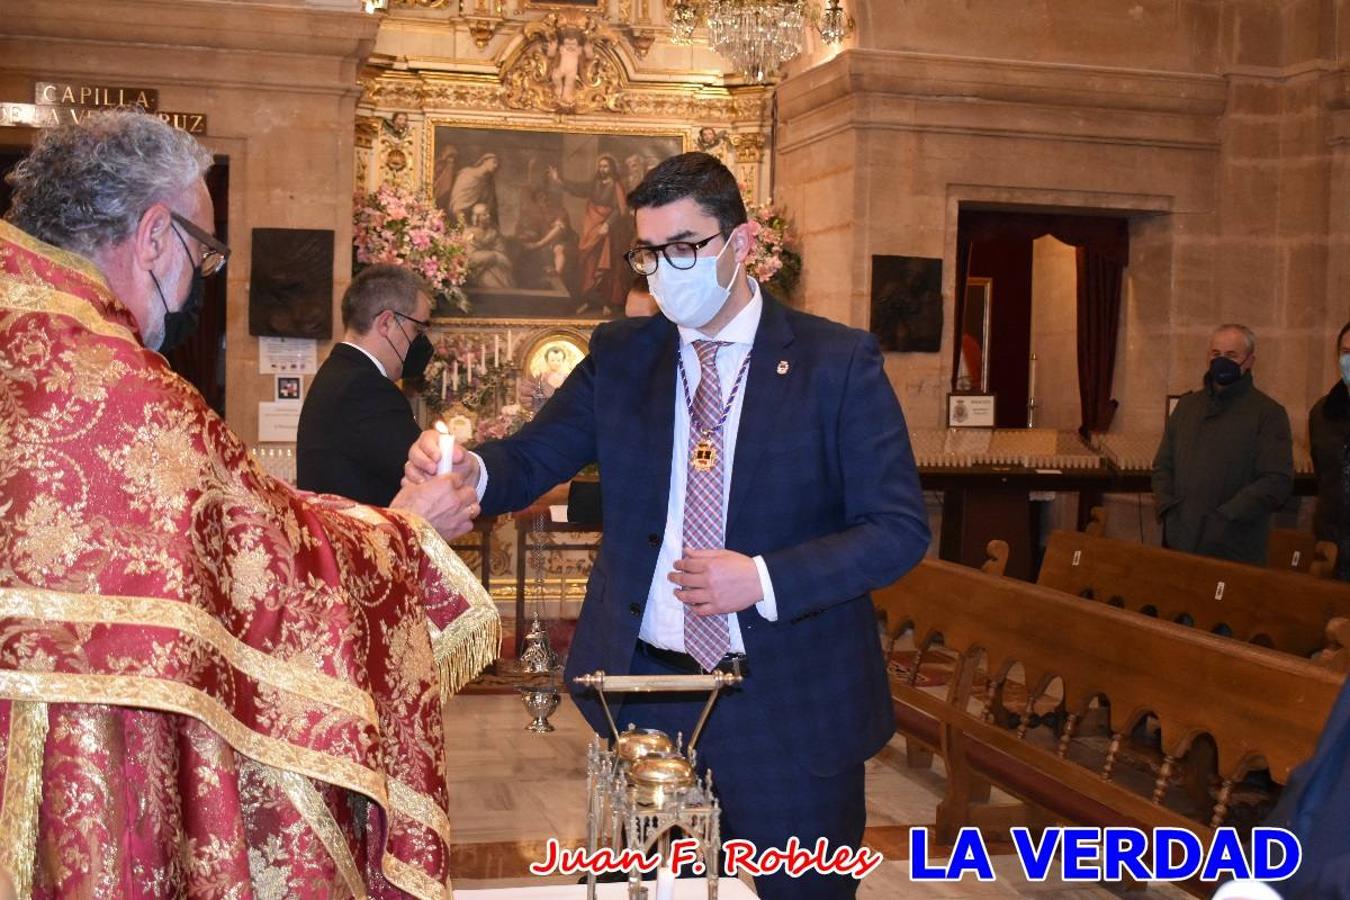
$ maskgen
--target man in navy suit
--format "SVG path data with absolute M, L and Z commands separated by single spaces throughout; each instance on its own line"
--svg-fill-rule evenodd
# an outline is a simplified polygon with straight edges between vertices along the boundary
M 360 271 L 348 287 L 340 303 L 345 334 L 316 373 L 303 404 L 297 430 L 297 486 L 305 490 L 335 494 L 370 505 L 387 506 L 398 492 L 404 461 L 420 430 L 408 401 L 395 382 L 400 379 L 419 379 L 434 350 L 426 335 L 431 307 L 427 286 L 412 271 L 397 266 L 378 263 Z
M 645 275 L 663 315 L 612 322 L 596 328 L 588 354 L 535 419 L 514 436 L 456 459 L 456 470 L 479 489 L 485 513 L 519 509 L 590 462 L 598 461 L 603 489 L 604 538 L 590 578 L 566 672 L 658 674 L 740 666 L 745 681 L 719 698 L 698 746 L 700 763 L 713 771 L 727 836 L 753 840 L 760 851 L 827 838 L 831 847 L 860 845 L 865 819 L 863 765 L 894 733 L 894 721 L 870 591 L 902 576 L 923 556 L 929 541 L 924 505 L 902 414 L 872 335 L 783 307 L 744 274 L 753 239 L 735 178 L 714 156 L 695 152 L 671 158 L 651 171 L 627 199 L 636 212 L 637 246 L 626 256 L 635 273 Z M 695 696 L 630 695 L 617 720 L 690 735 L 703 699 Z M 755 879 L 764 898 L 853 897 L 857 884 L 851 877 L 789 877 L 781 872 Z M 406 478 L 416 482 L 435 470 L 436 441 L 425 434 L 410 453 Z M 594 695 L 576 692 L 578 706 L 599 734 L 609 730 Z

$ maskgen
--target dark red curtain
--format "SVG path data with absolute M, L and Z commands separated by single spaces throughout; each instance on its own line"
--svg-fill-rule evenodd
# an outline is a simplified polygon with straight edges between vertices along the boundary
M 958 228 L 957 265 L 955 292 L 955 313 L 954 318 L 956 333 L 953 348 L 951 390 L 956 391 L 960 368 L 964 322 L 966 313 L 965 302 L 973 242 L 963 229 L 964 223 L 964 213 Z
M 1119 325 L 1123 272 L 1122 263 L 1106 254 L 1081 246 L 1076 249 L 1077 271 L 1077 356 L 1082 422 L 1078 433 L 1085 439 L 1093 432 L 1105 432 L 1108 428 L 1119 404 L 1111 397 Z
M 957 322 L 962 322 L 965 283 L 968 277 L 971 247 L 977 243 L 999 239 L 1020 239 L 1029 242 L 1048 234 L 1078 250 L 1078 318 L 1078 372 L 1082 414 L 1081 435 L 1107 430 L 1118 404 L 1111 397 L 1119 322 L 1123 272 L 1129 261 L 1128 221 L 1120 217 L 1029 213 L 988 210 L 961 210 L 958 223 Z M 958 360 L 954 357 L 953 384 Z M 960 352 L 959 335 L 955 352 Z

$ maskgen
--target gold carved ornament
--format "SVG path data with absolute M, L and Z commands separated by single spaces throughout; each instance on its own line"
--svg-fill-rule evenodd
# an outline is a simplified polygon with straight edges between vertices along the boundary
M 543 19 L 525 25 L 525 45 L 505 66 L 502 73 L 503 101 L 508 108 L 570 113 L 582 113 L 600 110 L 619 111 L 620 90 L 623 80 L 614 50 L 617 34 L 594 17 L 551 13 Z

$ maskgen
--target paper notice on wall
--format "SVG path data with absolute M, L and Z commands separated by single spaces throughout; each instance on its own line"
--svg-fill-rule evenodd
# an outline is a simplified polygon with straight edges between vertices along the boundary
M 259 374 L 314 374 L 317 370 L 317 341 L 312 339 L 294 338 L 259 337 Z
M 258 403 L 258 441 L 269 443 L 295 443 L 302 402 L 297 400 L 284 400 L 282 401 L 266 401 Z

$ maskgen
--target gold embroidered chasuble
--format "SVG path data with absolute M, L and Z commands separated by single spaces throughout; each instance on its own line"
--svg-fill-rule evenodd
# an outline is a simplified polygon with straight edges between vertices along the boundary
M 21 896 L 285 898 L 368 896 L 449 897 L 449 839 L 441 701 L 495 657 L 501 636 L 496 610 L 474 576 L 421 518 L 298 492 L 267 475 L 198 393 L 141 343 L 134 320 L 91 263 L 0 223 L 0 864 L 14 875 Z

